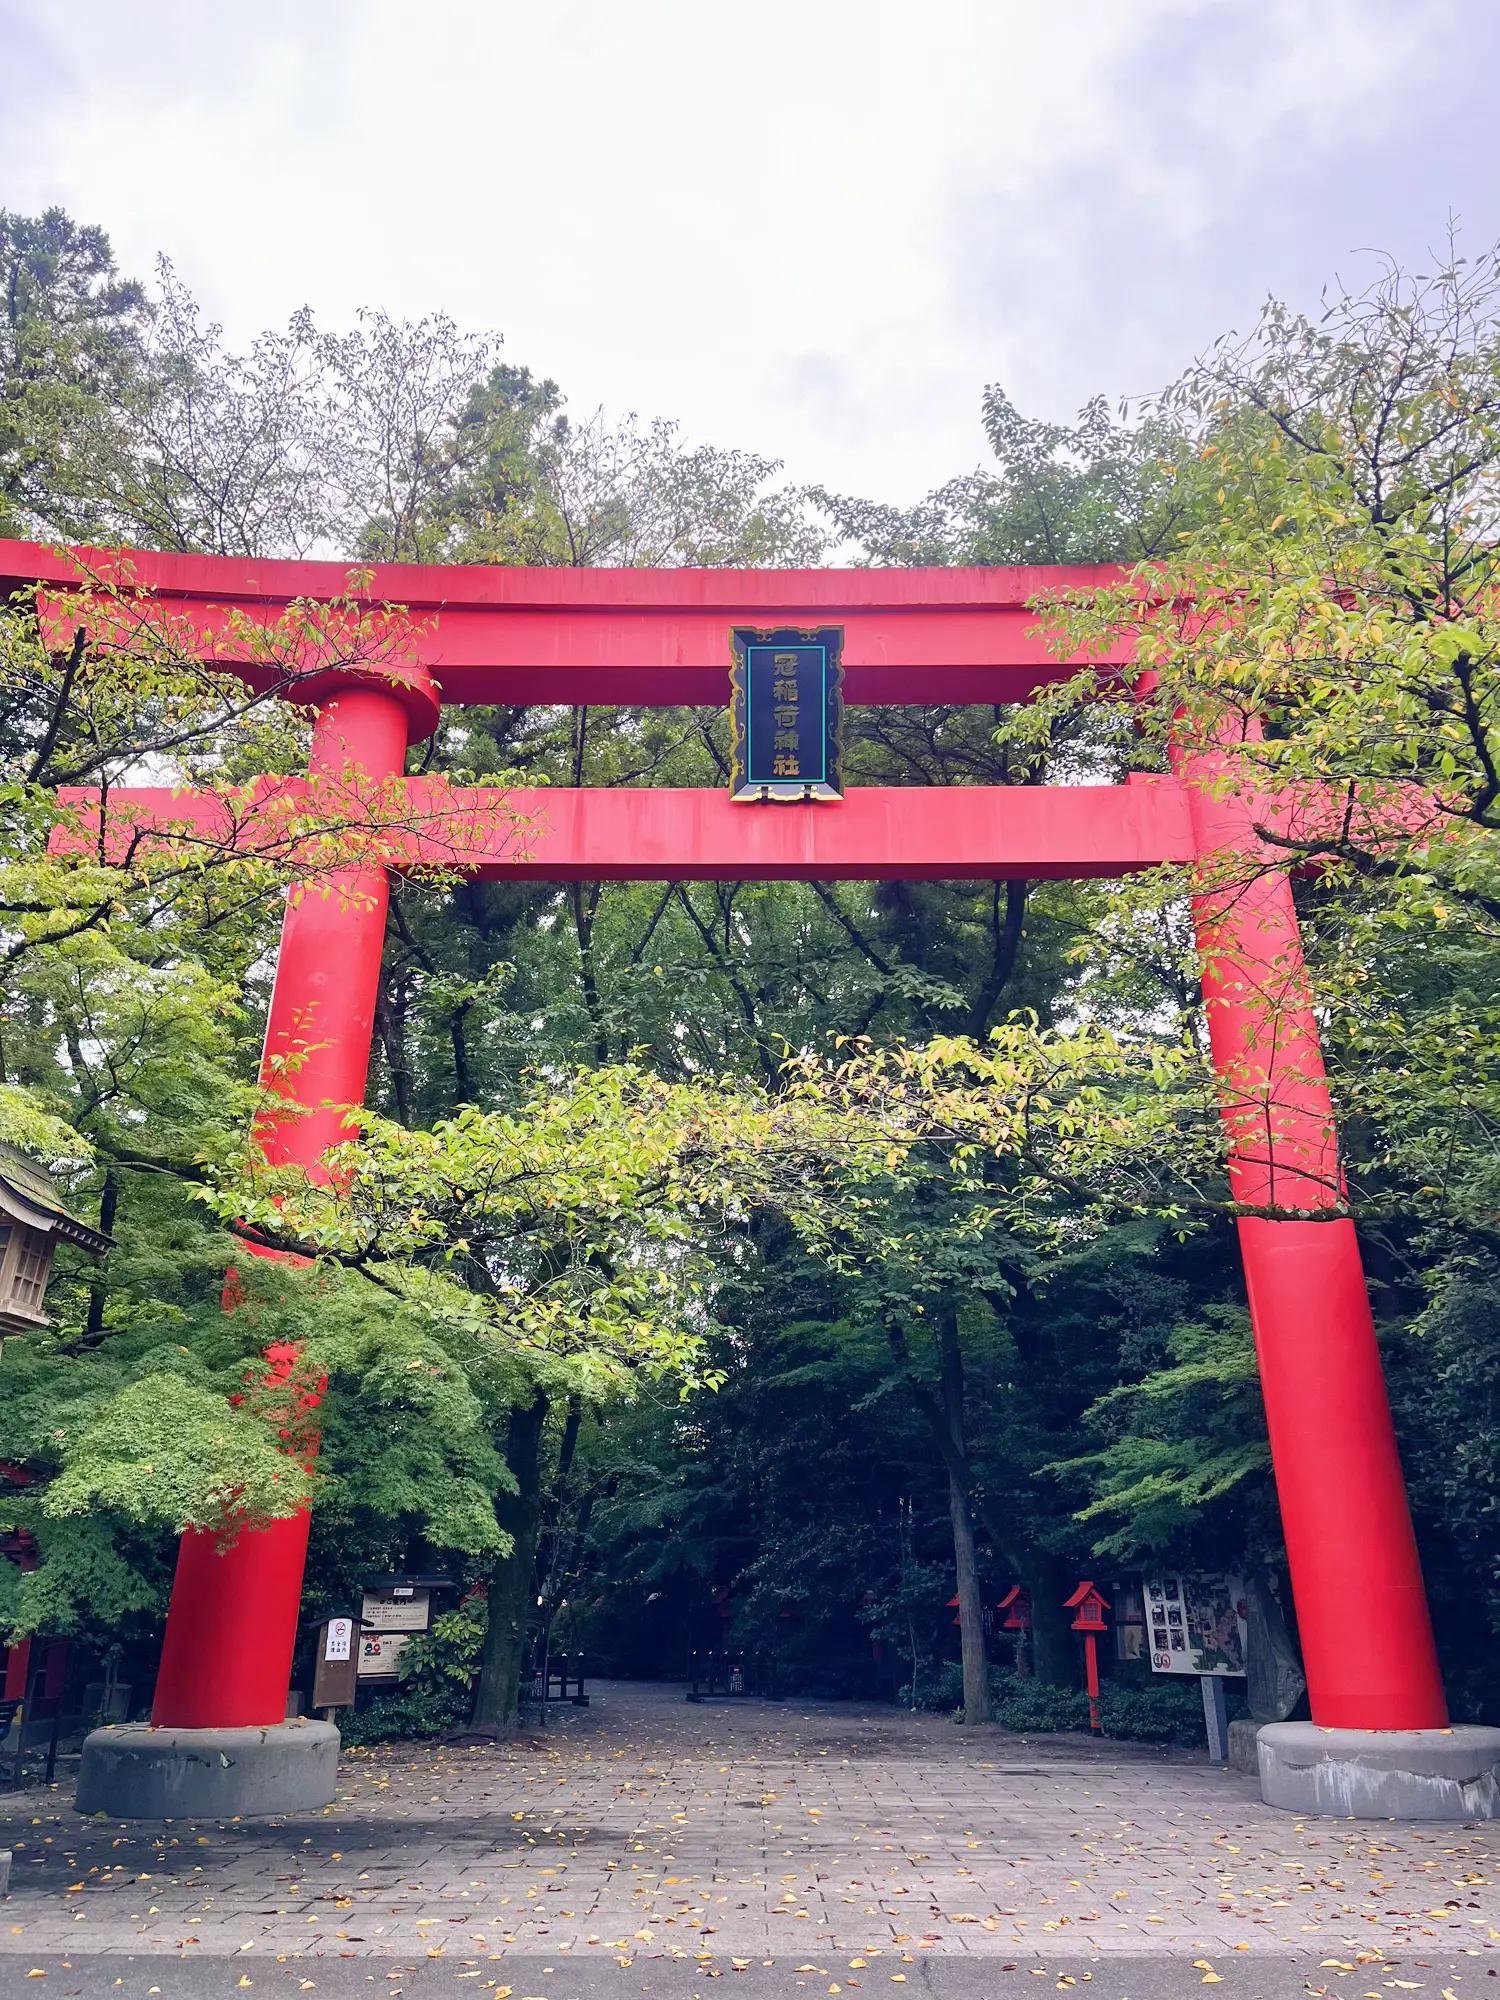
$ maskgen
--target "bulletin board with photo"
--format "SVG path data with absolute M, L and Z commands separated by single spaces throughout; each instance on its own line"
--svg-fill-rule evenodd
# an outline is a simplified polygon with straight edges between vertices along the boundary
M 1201 1573 L 1146 1577 L 1144 1584 L 1148 1655 L 1153 1673 L 1201 1676 L 1244 1677 L 1246 1670 L 1247 1606 L 1242 1579 L 1225 1574 Z

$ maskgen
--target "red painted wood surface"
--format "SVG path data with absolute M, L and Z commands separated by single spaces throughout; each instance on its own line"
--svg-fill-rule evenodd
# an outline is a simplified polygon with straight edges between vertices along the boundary
M 261 1083 L 293 1106 L 290 1116 L 267 1111 L 256 1122 L 256 1140 L 270 1165 L 299 1164 L 318 1178 L 324 1153 L 348 1136 L 343 1108 L 364 1099 L 389 891 L 387 870 L 368 864 L 340 869 L 324 885 L 300 884 L 288 896 L 261 1068 Z M 188 1728 L 277 1724 L 285 1718 L 310 1520 L 304 1511 L 241 1534 L 223 1553 L 213 1532 L 188 1532 L 181 1539 L 152 1713 L 155 1725 Z M 333 696 L 321 710 L 314 734 L 311 775 L 336 782 L 352 767 L 373 778 L 400 772 L 408 741 L 408 718 L 402 700 L 388 691 L 357 684 Z M 269 1351 L 273 1370 L 284 1373 L 294 1349 Z
M 1355 1227 L 1350 1219 L 1302 1220 L 1243 1215 L 1237 1225 L 1312 1715 L 1322 1726 L 1377 1730 L 1443 1728 L 1449 1719 Z M 1290 882 L 1272 866 L 1218 893 L 1192 898 L 1207 1021 L 1230 1140 L 1230 1190 L 1242 1204 L 1328 1212 L 1343 1193 L 1336 1133 Z M 1261 858 L 1256 806 L 1243 793 L 1214 791 L 1219 757 L 1181 759 L 1198 851 Z
M 1190 861 L 1194 852 L 1186 792 L 1174 778 L 1148 778 L 1117 787 L 859 788 L 837 803 L 735 804 L 723 790 L 623 788 L 444 791 L 422 780 L 407 780 L 412 819 L 375 835 L 379 853 L 397 868 L 455 867 L 482 879 L 620 880 L 1059 879 L 1115 877 L 1163 862 Z M 116 790 L 110 797 L 114 852 L 140 823 L 192 831 L 213 844 L 232 838 L 246 848 L 280 848 L 280 829 L 308 798 L 304 780 L 267 783 L 255 810 L 234 815 L 212 795 L 175 794 L 164 789 Z M 90 794 L 68 795 L 87 813 Z
M 1071 670 L 1049 652 L 1030 602 L 1039 593 L 1112 581 L 1119 572 L 1101 566 L 942 569 L 678 570 L 382 565 L 374 570 L 369 599 L 404 606 L 422 622 L 416 651 L 450 703 L 725 705 L 729 686 L 729 628 L 734 624 L 837 623 L 845 627 L 845 699 L 852 703 L 956 704 L 1014 701 Z M 129 551 L 133 580 L 152 589 L 162 604 L 211 627 L 224 606 L 272 620 L 296 597 L 331 599 L 347 588 L 348 564 L 251 560 Z M 30 582 L 77 584 L 79 567 L 40 545 L 0 540 L 0 589 Z M 81 556 L 106 575 L 118 572 L 118 552 L 83 551 Z

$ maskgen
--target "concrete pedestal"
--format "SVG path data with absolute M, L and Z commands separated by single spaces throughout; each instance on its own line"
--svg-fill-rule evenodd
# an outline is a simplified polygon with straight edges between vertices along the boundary
M 1261 1725 L 1248 1718 L 1238 1718 L 1228 1724 L 1228 1762 L 1233 1769 L 1248 1775 L 1258 1775 L 1260 1766 L 1257 1739 Z
M 84 1741 L 76 1798 L 78 1812 L 146 1819 L 277 1815 L 327 1806 L 334 1800 L 340 1743 L 339 1731 L 329 1722 L 301 1719 L 276 1725 L 217 1729 L 155 1728 L 142 1722 L 94 1729 Z
M 1257 1732 L 1261 1794 L 1267 1804 L 1300 1814 L 1315 1814 L 1346 1818 L 1448 1821 L 1485 1820 L 1500 1817 L 1500 1728 L 1466 1725 L 1443 1730 L 1379 1731 L 1323 1728 L 1309 1721 L 1266 1724 Z

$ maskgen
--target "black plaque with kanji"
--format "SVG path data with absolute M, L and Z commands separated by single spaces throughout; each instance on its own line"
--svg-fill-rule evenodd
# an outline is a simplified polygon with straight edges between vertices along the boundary
M 747 802 L 842 798 L 840 762 L 842 627 L 761 629 L 735 628 L 732 632 L 732 799 Z

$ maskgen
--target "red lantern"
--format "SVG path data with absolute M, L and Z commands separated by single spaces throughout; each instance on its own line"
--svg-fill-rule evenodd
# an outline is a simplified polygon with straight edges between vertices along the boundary
M 1074 1593 L 1065 1602 L 1064 1608 L 1074 1609 L 1076 1613 L 1071 1629 L 1087 1633 L 1101 1633 L 1108 1630 L 1104 1614 L 1109 1610 L 1109 1603 L 1091 1582 L 1086 1581 L 1079 1584 Z
M 996 1608 L 1006 1614 L 1003 1623 L 1003 1629 L 1017 1632 L 1030 1630 L 1032 1625 L 1031 1602 L 1028 1592 L 1019 1584 L 1014 1584 Z
M 1109 1603 L 1090 1581 L 1082 1581 L 1063 1606 L 1076 1612 L 1071 1628 L 1085 1635 L 1087 1678 L 1091 1731 L 1097 1734 L 1103 1733 L 1099 1705 L 1099 1685 L 1097 1665 L 1096 1636 L 1106 1631 L 1105 1613 L 1109 1610 Z

